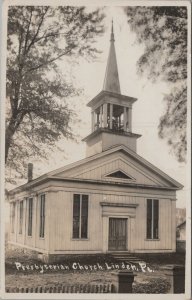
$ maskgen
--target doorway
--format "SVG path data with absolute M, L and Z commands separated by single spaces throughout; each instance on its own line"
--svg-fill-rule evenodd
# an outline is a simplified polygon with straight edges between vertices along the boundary
M 126 243 L 127 245 L 127 219 L 123 218 L 109 218 L 109 244 L 108 244 L 110 252 L 111 251 L 120 251 L 127 250 Z

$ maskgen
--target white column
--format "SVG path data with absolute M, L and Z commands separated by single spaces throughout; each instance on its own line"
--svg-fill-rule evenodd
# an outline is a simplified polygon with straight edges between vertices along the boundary
M 94 110 L 93 112 L 92 110 L 91 115 L 92 128 L 92 132 L 93 132 L 95 128 L 94 127 L 95 124 L 94 119 Z
M 129 131 L 132 132 L 132 109 L 131 106 L 128 110 L 128 121 L 129 127 Z
M 113 104 L 110 103 L 110 129 L 112 129 L 112 125 L 113 111 Z
M 104 103 L 103 106 L 103 127 L 106 128 L 107 126 L 107 103 Z
M 103 229 L 102 227 L 103 233 L 103 253 L 106 253 L 108 250 L 108 234 L 109 228 L 108 229 L 109 225 L 108 227 L 109 220 L 108 217 L 104 216 L 103 217 Z
M 103 111 L 103 105 L 101 105 L 100 108 L 100 122 L 99 127 L 102 127 L 103 123 L 102 125 L 103 121 L 102 119 Z
M 135 250 L 135 246 L 136 246 L 134 242 L 135 241 L 135 237 L 134 239 L 136 233 L 135 232 L 135 217 L 130 216 L 128 220 L 128 249 L 129 251 L 133 251 Z

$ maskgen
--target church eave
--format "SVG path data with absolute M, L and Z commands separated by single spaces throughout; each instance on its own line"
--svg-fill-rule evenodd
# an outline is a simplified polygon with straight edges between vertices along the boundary
M 159 186 L 140 184 L 128 182 L 112 181 L 102 180 L 88 179 L 80 178 L 62 177 L 57 176 L 59 177 L 53 176 L 55 177 L 50 177 L 47 179 L 55 181 L 72 182 L 76 182 L 89 184 L 104 185 L 120 186 L 125 187 L 141 188 L 148 189 L 154 189 L 171 190 L 177 190 L 178 188 L 167 186 Z
M 101 207 L 102 206 L 119 207 L 124 207 L 135 208 L 139 206 L 139 204 L 126 203 L 122 203 L 116 202 L 118 203 L 108 202 L 100 202 Z
M 181 188 L 177 187 L 164 186 L 156 185 L 157 186 L 151 185 L 139 184 L 132 182 L 109 181 L 105 180 L 98 180 L 79 178 L 64 177 L 54 176 L 49 176 L 51 177 L 38 178 L 38 180 L 34 180 L 31 182 L 23 185 L 10 191 L 9 192 L 9 196 L 14 196 L 14 195 L 22 192 L 29 191 L 33 188 L 46 182 L 53 181 L 72 182 L 90 184 L 103 185 L 107 185 L 123 187 L 128 187 L 135 188 L 140 189 L 138 188 L 145 189 L 150 189 L 171 190 L 178 190 Z
M 124 136 L 138 138 L 142 136 L 140 134 L 136 134 L 131 132 L 120 131 L 116 131 L 106 128 L 100 128 L 96 130 L 87 136 L 83 139 L 82 140 L 82 141 L 86 141 L 85 142 L 91 139 L 95 136 L 104 132 L 105 133 L 120 135 L 123 135 Z
M 20 192 L 24 191 L 29 190 L 35 186 L 37 186 L 48 181 L 52 178 L 57 178 L 57 174 L 60 173 L 64 172 L 66 170 L 72 169 L 79 166 L 89 162 L 95 159 L 108 155 L 117 151 L 122 151 L 126 154 L 128 153 L 135 159 L 144 166 L 148 168 L 157 174 L 161 177 L 167 180 L 168 183 L 172 185 L 173 186 L 166 187 L 166 189 L 179 190 L 183 188 L 183 185 L 178 182 L 162 171 L 143 158 L 133 151 L 121 145 L 115 146 L 103 152 L 87 158 L 81 160 L 59 168 L 55 170 L 45 174 L 29 182 L 15 188 L 9 191 L 9 195 L 13 195 Z M 73 181 L 73 178 L 69 179 Z M 62 180 L 61 177 L 60 180 Z
M 131 104 L 133 104 L 136 100 L 137 102 L 137 98 L 132 97 L 116 93 L 107 91 L 102 90 L 104 91 L 102 91 L 98 94 L 90 101 L 87 104 L 88 107 L 94 107 L 97 103 L 99 101 L 105 96 L 109 96 L 113 98 L 116 98 L 124 100 L 130 103 Z

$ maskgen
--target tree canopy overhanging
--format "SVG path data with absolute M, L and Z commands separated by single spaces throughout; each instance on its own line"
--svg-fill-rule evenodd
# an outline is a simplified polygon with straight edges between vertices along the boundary
M 6 131 L 6 140 L 5 159 L 7 168 L 15 169 L 19 174 L 23 174 L 23 169 L 30 157 L 46 157 L 50 149 L 54 149 L 55 144 L 61 137 L 72 138 L 74 137 L 71 127 L 71 122 L 75 120 L 75 114 L 70 108 L 66 100 L 71 97 L 79 94 L 79 90 L 66 77 L 66 70 L 60 70 L 57 62 L 64 57 L 69 57 L 77 62 L 80 56 L 86 57 L 86 59 L 95 57 L 99 52 L 94 45 L 95 37 L 102 34 L 104 29 L 103 24 L 104 15 L 101 10 L 96 9 L 89 13 L 85 7 L 80 7 L 62 6 L 58 7 L 42 6 L 10 6 L 8 12 L 7 63 L 7 83 L 6 88 L 7 92 Z
M 178 161 L 183 162 L 185 161 L 187 146 L 186 130 L 187 124 L 187 8 L 180 6 L 159 6 L 155 7 L 151 6 L 131 6 L 124 9 L 128 19 L 131 28 L 136 34 L 137 42 L 144 45 L 144 52 L 138 61 L 137 65 L 138 73 L 143 76 L 154 82 L 158 80 L 162 80 L 168 82 L 170 86 L 170 93 L 164 96 L 164 100 L 166 104 L 166 110 L 164 114 L 160 119 L 159 126 L 159 136 L 167 140 Z

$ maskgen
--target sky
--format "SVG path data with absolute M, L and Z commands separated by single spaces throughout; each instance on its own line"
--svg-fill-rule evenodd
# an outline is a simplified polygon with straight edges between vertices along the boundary
M 169 87 L 166 83 L 160 82 L 153 84 L 144 78 L 138 76 L 136 70 L 136 65 L 137 61 L 143 52 L 143 46 L 136 43 L 136 38 L 135 34 L 131 32 L 125 15 L 121 7 L 106 7 L 105 10 L 106 15 L 105 24 L 106 29 L 104 35 L 96 40 L 96 45 L 102 52 L 98 58 L 90 62 L 80 59 L 78 65 L 68 65 L 68 71 L 74 81 L 76 86 L 83 89 L 82 95 L 77 98 L 71 99 L 72 105 L 75 109 L 81 122 L 73 125 L 73 130 L 79 137 L 79 143 L 63 140 L 58 143 L 65 150 L 63 153 L 57 152 L 50 154 L 49 160 L 45 163 L 34 161 L 34 173 L 35 177 L 47 172 L 81 159 L 85 158 L 85 154 L 86 144 L 80 140 L 91 132 L 91 110 L 85 105 L 102 90 L 110 43 L 111 20 L 113 19 L 114 24 L 115 44 L 119 75 L 121 89 L 121 93 L 125 95 L 134 97 L 139 99 L 133 104 L 132 131 L 143 136 L 137 141 L 137 153 L 169 175 L 179 182 L 184 185 L 183 191 L 177 191 L 177 207 L 185 207 L 186 195 L 186 165 L 183 163 L 179 163 L 171 152 L 165 140 L 161 140 L 158 136 L 158 128 L 159 120 L 165 110 L 165 104 L 162 97 L 169 91 Z M 61 71 L 66 69 L 66 61 L 63 59 L 59 64 Z

